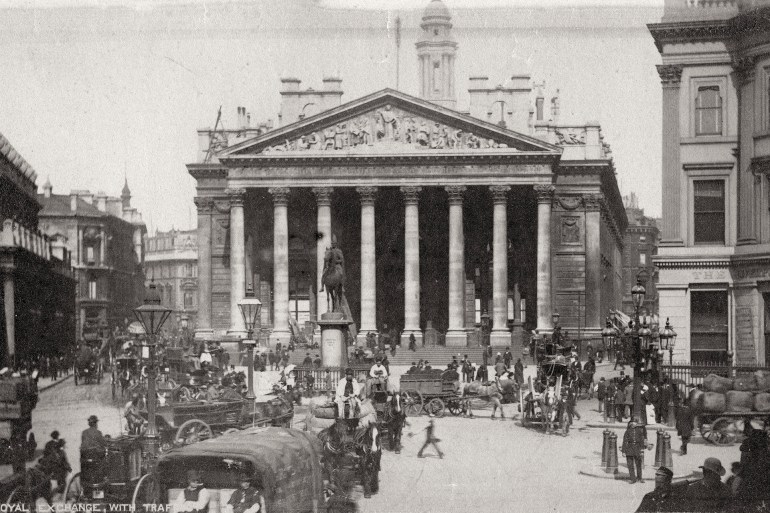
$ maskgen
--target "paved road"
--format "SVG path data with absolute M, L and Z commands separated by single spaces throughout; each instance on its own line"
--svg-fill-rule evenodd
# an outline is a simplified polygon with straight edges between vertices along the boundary
M 436 435 L 442 439 L 440 446 L 446 455 L 443 460 L 433 457 L 418 459 L 416 455 L 423 441 L 427 417 L 411 418 L 403 440 L 405 447 L 400 456 L 386 451 L 382 459 L 381 492 L 370 499 L 362 499 L 359 505 L 362 513 L 439 512 L 458 512 L 477 511 L 481 505 L 485 511 L 508 511 L 513 510 L 563 512 L 622 512 L 635 510 L 643 494 L 653 489 L 652 467 L 646 469 L 647 483 L 633 485 L 610 479 L 580 475 L 581 471 L 598 473 L 603 430 L 585 428 L 588 422 L 597 422 L 596 401 L 581 401 L 577 407 L 582 416 L 568 437 L 545 434 L 521 427 L 515 405 L 506 405 L 506 421 L 489 419 L 490 410 L 477 411 L 479 419 L 450 418 L 436 419 Z M 67 441 L 68 454 L 75 471 L 80 470 L 78 453 L 81 431 L 86 428 L 88 415 L 95 414 L 101 419 L 100 427 L 105 434 L 119 435 L 122 416 L 120 409 L 111 403 L 109 384 L 77 386 L 70 380 L 42 393 L 40 401 L 33 414 L 33 429 L 41 449 L 53 429 L 58 429 Z M 718 456 L 728 469 L 729 463 L 740 459 L 737 445 L 727 448 L 705 445 L 697 435 L 686 458 L 674 455 L 675 473 L 684 474 L 700 465 L 707 456 Z M 671 441 L 675 451 L 680 446 L 675 436 Z M 653 452 L 649 452 L 648 465 L 652 464 Z

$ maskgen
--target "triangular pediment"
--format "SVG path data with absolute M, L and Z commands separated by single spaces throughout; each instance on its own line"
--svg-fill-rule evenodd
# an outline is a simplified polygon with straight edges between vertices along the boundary
M 481 152 L 510 153 L 561 154 L 560 148 L 530 136 L 509 130 L 398 91 L 386 89 L 229 147 L 217 155 L 221 159 L 244 157 L 273 157 L 301 155 L 307 156 L 412 154 L 419 152 L 454 153 L 472 153 Z

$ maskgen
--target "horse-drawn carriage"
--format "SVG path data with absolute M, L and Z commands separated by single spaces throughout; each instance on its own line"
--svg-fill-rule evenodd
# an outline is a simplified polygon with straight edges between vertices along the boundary
M 111 370 L 111 388 L 113 401 L 119 397 L 124 398 L 128 392 L 131 386 L 139 381 L 140 373 L 141 369 L 138 358 L 132 354 L 122 353 L 114 358 Z
M 87 346 L 83 346 L 77 355 L 74 366 L 74 381 L 75 385 L 100 383 L 103 371 L 100 359 L 95 351 L 91 348 Z
M 566 358 L 559 356 L 552 356 L 542 360 L 539 364 L 535 384 L 529 377 L 528 382 L 528 391 L 520 390 L 520 407 L 522 411 L 522 426 L 527 427 L 538 427 L 547 432 L 557 428 L 561 421 L 559 417 L 559 404 L 562 399 L 561 394 L 562 383 L 566 383 L 569 377 L 569 366 Z

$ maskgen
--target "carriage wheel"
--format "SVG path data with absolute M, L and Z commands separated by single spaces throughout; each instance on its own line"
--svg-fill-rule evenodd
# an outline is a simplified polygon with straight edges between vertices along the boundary
M 198 419 L 192 419 L 183 423 L 179 428 L 174 439 L 177 444 L 182 445 L 186 445 L 205 440 L 213 437 L 213 432 L 208 424 Z
M 737 440 L 739 433 L 734 420 L 726 417 L 722 417 L 715 420 L 710 426 L 704 437 L 709 442 L 716 445 L 729 445 L 733 443 Z M 702 425 L 701 432 L 703 433 L 704 428 Z
M 426 410 L 428 413 L 440 418 L 444 416 L 446 411 L 445 405 L 442 399 L 437 397 L 432 399 L 426 406 Z
M 453 416 L 459 416 L 462 412 L 462 406 L 460 400 L 455 398 L 446 400 L 446 404 L 447 408 Z
M 136 486 L 132 495 L 132 499 L 131 503 L 134 509 L 131 511 L 144 511 L 144 505 L 150 505 L 159 504 L 160 500 L 159 486 L 154 474 L 146 474 L 141 477 Z
M 414 417 L 420 415 L 423 409 L 424 403 L 422 395 L 418 390 L 407 390 L 402 393 L 402 407 L 407 416 Z
M 82 502 L 83 498 L 83 489 L 81 481 L 81 473 L 77 472 L 68 482 L 64 491 L 64 502 L 69 504 Z

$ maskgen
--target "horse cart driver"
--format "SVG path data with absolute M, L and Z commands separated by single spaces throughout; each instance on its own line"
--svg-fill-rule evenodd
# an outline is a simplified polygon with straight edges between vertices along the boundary
M 357 419 L 360 408 L 360 400 L 361 386 L 354 378 L 354 372 L 352 368 L 347 368 L 345 372 L 345 378 L 341 379 L 338 383 L 336 391 L 335 402 L 337 406 L 338 418 L 345 419 Z

